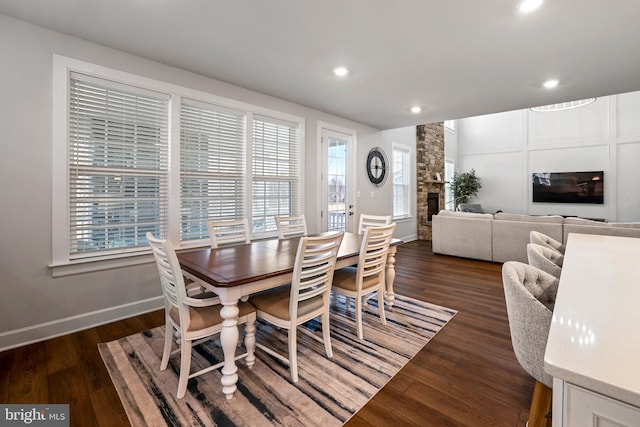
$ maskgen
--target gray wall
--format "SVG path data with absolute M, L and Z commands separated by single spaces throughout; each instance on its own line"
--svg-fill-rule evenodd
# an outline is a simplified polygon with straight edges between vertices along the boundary
M 590 218 L 603 218 L 609 221 L 640 221 L 640 199 L 637 186 L 640 181 L 640 91 L 598 98 L 593 104 L 574 109 L 554 112 L 535 112 L 528 109 L 468 118 L 459 120 L 457 133 L 458 171 L 465 171 L 475 168 L 483 186 L 475 202 L 482 203 L 484 211 L 493 212 L 499 210 L 516 213 L 575 215 Z M 531 177 L 533 172 L 588 171 L 604 170 L 604 205 L 541 203 L 532 203 Z
M 52 59 L 54 53 L 139 75 L 300 116 L 305 118 L 305 213 L 310 221 L 310 232 L 318 231 L 320 203 L 319 182 L 312 177 L 319 176 L 317 129 L 318 121 L 356 130 L 358 159 L 357 188 L 362 196 L 358 199 L 356 212 L 391 213 L 392 187 L 389 182 L 381 189 L 372 189 L 365 178 L 364 167 L 366 154 L 372 146 L 381 146 L 391 154 L 391 142 L 396 142 L 415 147 L 415 132 L 404 130 L 382 132 L 366 126 L 291 103 L 87 42 L 0 15 L 0 55 L 2 59 L 0 70 L 0 139 L 3 153 L 0 157 L 0 199 L 3 205 L 0 226 L 0 283 L 3 293 L 0 305 L 0 349 L 7 348 L 80 329 L 161 307 L 161 295 L 155 265 L 150 264 L 54 278 L 48 266 L 51 261 L 52 79 Z M 415 219 L 400 223 L 395 236 L 409 238 L 415 234 Z

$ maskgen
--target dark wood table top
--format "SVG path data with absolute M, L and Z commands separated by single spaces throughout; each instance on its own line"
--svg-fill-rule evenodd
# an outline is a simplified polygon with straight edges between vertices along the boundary
M 206 282 L 218 287 L 231 287 L 286 274 L 292 273 L 299 242 L 299 237 L 289 239 L 273 239 L 252 241 L 251 243 L 214 249 L 210 248 L 202 248 L 180 251 L 177 255 L 182 269 Z M 338 255 L 338 261 L 354 257 L 359 254 L 362 236 L 354 233 L 345 233 Z M 391 245 L 397 245 L 403 242 L 398 239 L 393 239 Z

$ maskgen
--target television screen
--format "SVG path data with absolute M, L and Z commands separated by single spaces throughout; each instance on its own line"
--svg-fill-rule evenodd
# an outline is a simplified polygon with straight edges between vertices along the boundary
M 600 204 L 604 204 L 603 193 L 603 171 L 592 171 L 588 172 L 549 172 L 533 173 L 533 202 L 562 203 L 579 203 Z

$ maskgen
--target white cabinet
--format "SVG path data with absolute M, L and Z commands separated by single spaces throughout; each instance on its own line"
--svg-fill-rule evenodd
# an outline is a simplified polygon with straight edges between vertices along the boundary
M 564 382 L 564 395 L 563 414 L 554 414 L 554 422 L 557 415 L 562 421 L 563 427 L 636 427 L 640 426 L 640 408 L 629 405 L 600 394 L 582 388 L 569 383 Z
M 640 297 L 640 270 L 637 263 L 640 258 L 640 239 L 601 235 L 591 235 L 570 233 L 568 238 L 563 267 L 544 359 L 546 372 L 554 377 L 553 416 L 553 427 L 640 427 L 640 342 L 637 338 L 640 315 L 638 304 Z

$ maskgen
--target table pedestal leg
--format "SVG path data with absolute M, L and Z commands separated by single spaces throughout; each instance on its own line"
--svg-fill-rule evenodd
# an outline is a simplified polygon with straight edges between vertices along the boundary
M 394 295 L 395 266 L 395 255 L 397 251 L 397 246 L 390 246 L 387 257 L 385 283 L 386 281 L 386 289 L 385 300 L 388 308 L 392 308 L 394 303 L 395 296 Z
M 221 316 L 223 319 L 223 327 L 220 334 L 220 340 L 224 355 L 224 364 L 222 370 L 222 379 L 221 377 L 222 391 L 228 400 L 233 398 L 233 395 L 237 388 L 236 384 L 238 379 L 237 368 L 235 361 L 236 348 L 239 340 L 239 332 L 237 327 L 239 310 L 237 305 L 238 301 L 222 301 L 223 307 L 221 310 Z

